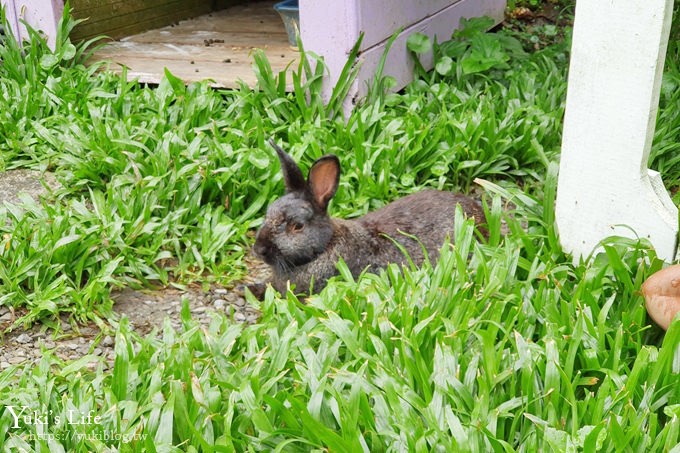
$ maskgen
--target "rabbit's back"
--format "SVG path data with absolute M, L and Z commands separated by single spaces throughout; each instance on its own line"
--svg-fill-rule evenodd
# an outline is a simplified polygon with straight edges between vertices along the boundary
M 466 217 L 473 217 L 478 223 L 484 219 L 483 211 L 480 201 L 469 196 L 436 190 L 424 190 L 396 200 L 380 209 L 369 213 L 357 220 L 375 237 L 382 238 L 382 249 L 379 254 L 378 261 L 383 261 L 383 266 L 390 262 L 402 262 L 404 258 L 403 253 L 393 243 L 391 238 L 400 243 L 416 263 L 423 262 L 422 246 L 426 249 L 430 258 L 435 258 L 447 235 L 454 241 L 453 232 L 455 212 L 459 204 Z M 417 240 L 408 236 L 415 236 Z

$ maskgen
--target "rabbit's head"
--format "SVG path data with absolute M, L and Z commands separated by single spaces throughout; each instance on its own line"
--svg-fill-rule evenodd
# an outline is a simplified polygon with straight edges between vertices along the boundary
M 327 205 L 337 190 L 340 173 L 339 159 L 333 155 L 327 155 L 320 158 L 311 167 L 307 181 L 295 161 L 271 140 L 271 144 L 277 152 L 280 161 L 286 188 L 286 194 L 269 205 L 264 222 L 257 234 L 254 252 L 268 264 L 283 272 L 312 261 L 327 249 L 334 233 L 333 224 L 327 213 Z

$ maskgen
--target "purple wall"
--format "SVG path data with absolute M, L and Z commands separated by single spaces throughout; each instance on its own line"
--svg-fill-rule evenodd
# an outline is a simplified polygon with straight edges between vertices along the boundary
M 53 48 L 55 44 L 57 28 L 57 26 L 63 12 L 64 4 L 62 0 L 1 0 L 0 3 L 5 7 L 8 20 L 14 34 L 20 41 L 28 39 L 29 37 L 23 24 L 19 20 L 24 20 L 34 28 L 42 30 L 46 34 L 49 45 Z
M 503 20 L 507 0 L 356 0 L 334 1 L 300 0 L 300 19 L 301 37 L 306 49 L 323 56 L 330 72 L 330 82 L 325 88 L 327 96 L 332 91 L 332 87 L 347 59 L 349 52 L 363 30 L 365 34 L 360 59 L 359 79 L 355 82 L 345 106 L 346 111 L 352 107 L 352 99 L 366 94 L 366 82 L 371 79 L 385 49 L 386 42 L 397 29 L 404 28 L 391 48 L 386 61 L 385 74 L 395 77 L 398 90 L 412 80 L 413 62 L 406 49 L 406 40 L 413 32 L 421 32 L 441 42 L 449 39 L 453 30 L 459 25 L 460 19 L 482 16 L 490 16 L 498 23 Z M 428 69 L 432 67 L 432 55 L 423 57 L 424 66 Z

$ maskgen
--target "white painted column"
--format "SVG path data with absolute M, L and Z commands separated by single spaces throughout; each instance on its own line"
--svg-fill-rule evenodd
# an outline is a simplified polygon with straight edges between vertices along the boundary
M 64 6 L 64 2 L 60 0 L 1 0 L 1 3 L 6 9 L 7 18 L 14 35 L 19 41 L 28 40 L 29 36 L 23 23 L 21 23 L 22 20 L 29 24 L 34 29 L 41 30 L 45 33 L 49 47 L 54 49 L 56 39 L 58 23 L 61 18 Z
M 556 222 L 564 249 L 577 257 L 588 255 L 603 238 L 613 235 L 648 238 L 655 247 L 659 256 L 668 262 L 675 258 L 678 227 L 678 211 L 663 186 L 658 173 L 648 170 L 647 166 L 655 125 L 663 66 L 669 37 L 673 0 L 579 0 L 577 3 L 569 74 L 561 158 L 556 207 Z

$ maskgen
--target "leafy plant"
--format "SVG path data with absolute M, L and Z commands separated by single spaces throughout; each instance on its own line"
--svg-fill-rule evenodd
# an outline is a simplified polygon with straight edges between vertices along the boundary
M 680 83 L 680 48 L 676 41 L 671 40 L 668 45 L 668 56 L 662 81 L 660 97 L 660 104 L 653 143 L 649 159 L 651 168 L 660 171 L 668 188 L 671 192 L 676 206 L 680 201 L 678 191 L 680 187 L 680 161 L 678 157 L 679 143 L 675 138 L 680 130 L 680 117 L 675 107 L 679 101 L 678 90 Z
M 547 2 L 544 0 L 509 0 L 507 7 L 508 9 L 512 9 L 520 7 L 525 7 L 536 8 Z
M 443 76 L 452 75 L 459 67 L 463 74 L 471 74 L 485 72 L 491 69 L 507 69 L 511 68 L 507 63 L 511 58 L 520 58 L 526 55 L 520 42 L 514 38 L 504 33 L 484 33 L 495 24 L 492 18 L 485 17 L 461 20 L 461 28 L 453 33 L 453 39 L 439 45 L 435 44 L 434 49 L 436 63 L 435 68 L 436 72 Z M 416 55 L 429 52 L 432 46 L 428 37 L 419 33 L 415 33 L 408 37 L 407 47 Z

